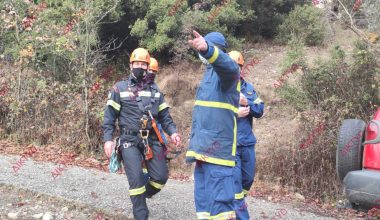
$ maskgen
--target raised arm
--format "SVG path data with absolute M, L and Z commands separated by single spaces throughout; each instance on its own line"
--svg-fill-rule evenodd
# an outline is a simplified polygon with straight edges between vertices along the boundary
M 229 90 L 232 86 L 237 85 L 239 78 L 239 69 L 238 64 L 231 59 L 228 54 L 225 53 L 217 47 L 211 42 L 206 41 L 197 31 L 192 31 L 195 38 L 188 41 L 189 45 L 199 52 L 213 67 L 215 72 L 217 73 L 221 80 L 223 90 Z
M 222 88 L 227 90 L 233 86 L 238 82 L 239 78 L 239 68 L 237 63 L 233 60 L 230 57 L 227 53 L 225 53 L 217 47 L 215 46 L 209 46 L 213 44 L 211 43 L 206 41 L 208 46 L 208 48 L 206 52 L 200 52 L 201 55 L 208 60 L 208 61 L 213 67 L 213 68 L 220 78 L 222 84 Z

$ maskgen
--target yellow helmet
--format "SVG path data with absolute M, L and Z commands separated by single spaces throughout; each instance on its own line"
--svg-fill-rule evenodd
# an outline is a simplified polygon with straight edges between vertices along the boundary
M 145 62 L 149 64 L 150 62 L 150 56 L 147 50 L 143 48 L 136 48 L 132 53 L 130 57 L 130 63 L 137 61 Z
M 240 65 L 243 66 L 244 64 L 244 60 L 243 56 L 240 52 L 236 51 L 232 51 L 228 53 L 231 58 Z
M 159 68 L 158 65 L 158 61 L 156 59 L 151 57 L 150 60 L 149 69 L 157 72 Z

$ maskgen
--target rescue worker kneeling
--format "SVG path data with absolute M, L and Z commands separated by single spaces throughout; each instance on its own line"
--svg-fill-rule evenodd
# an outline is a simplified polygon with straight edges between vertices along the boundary
M 104 116 L 104 149 L 107 156 L 110 157 L 113 149 L 113 134 L 115 130 L 115 123 L 117 118 L 120 131 L 120 152 L 122 156 L 125 171 L 128 179 L 130 196 L 133 206 L 133 214 L 135 219 L 140 220 L 144 220 L 148 219 L 149 213 L 146 202 L 146 198 L 150 198 L 161 190 L 164 186 L 168 178 L 168 168 L 165 160 L 158 159 L 158 155 L 162 154 L 163 148 L 160 143 L 157 135 L 152 127 L 152 121 L 155 120 L 162 125 L 165 132 L 170 135 L 173 143 L 178 147 L 180 143 L 180 138 L 176 131 L 176 127 L 169 113 L 169 106 L 165 103 L 163 94 L 159 90 L 158 86 L 154 83 L 147 83 L 146 75 L 150 59 L 148 51 L 142 48 L 137 48 L 133 52 L 130 58 L 130 63 L 131 75 L 125 80 L 116 83 L 109 94 L 106 108 Z M 145 160 L 149 174 L 149 181 L 145 182 L 142 170 L 142 160 Z

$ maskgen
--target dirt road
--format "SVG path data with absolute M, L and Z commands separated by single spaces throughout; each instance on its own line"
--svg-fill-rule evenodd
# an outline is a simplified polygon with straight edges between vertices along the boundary
M 20 156 L 8 156 L 0 155 L 0 191 L 2 195 L 0 202 L 0 219 L 6 219 L 10 217 L 16 219 L 33 219 L 33 216 L 42 218 L 42 214 L 50 216 L 54 219 L 95 219 L 103 213 L 113 219 L 127 219 L 132 217 L 131 203 L 128 194 L 128 186 L 127 179 L 124 175 L 107 173 L 92 169 L 70 166 L 61 170 L 60 174 L 54 178 L 51 173 L 60 165 L 46 162 L 38 162 L 28 159 L 16 173 L 11 166 L 19 160 Z M 150 209 L 150 219 L 196 219 L 193 198 L 193 182 L 182 182 L 174 180 L 169 180 L 163 191 L 152 199 L 148 200 L 148 205 Z M 289 204 L 277 204 L 249 197 L 247 202 L 252 219 L 272 219 L 281 209 L 285 209 L 287 214 L 281 219 L 290 219 L 294 220 L 301 219 L 334 219 L 302 211 Z

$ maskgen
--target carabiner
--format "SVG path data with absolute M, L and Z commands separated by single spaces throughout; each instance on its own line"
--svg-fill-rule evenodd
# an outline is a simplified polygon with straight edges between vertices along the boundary
M 149 130 L 140 130 L 140 135 L 142 139 L 147 139 L 149 135 Z

